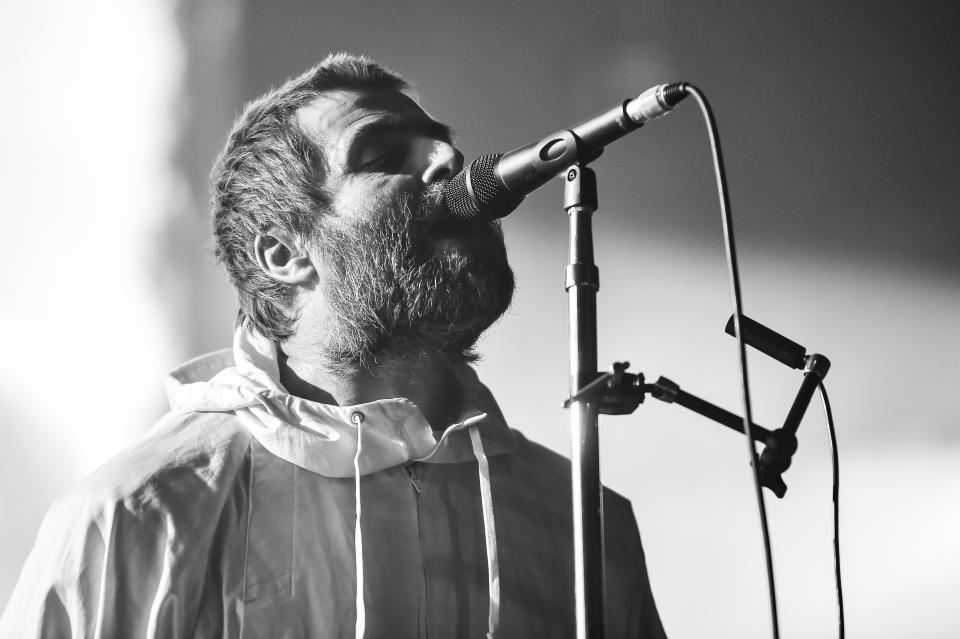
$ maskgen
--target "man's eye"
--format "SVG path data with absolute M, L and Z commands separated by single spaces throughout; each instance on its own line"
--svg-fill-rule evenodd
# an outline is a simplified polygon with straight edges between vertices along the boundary
M 372 159 L 362 161 L 359 168 L 363 171 L 392 171 L 399 170 L 402 166 L 405 160 L 404 154 L 399 150 L 387 150 L 368 156 Z
M 380 156 L 373 160 L 368 161 L 363 163 L 360 168 L 364 170 L 376 170 L 381 168 L 385 166 L 388 162 L 389 156 Z

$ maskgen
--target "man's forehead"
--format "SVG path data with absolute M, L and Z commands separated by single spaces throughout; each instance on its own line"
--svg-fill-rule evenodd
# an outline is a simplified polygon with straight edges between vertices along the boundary
M 296 116 L 297 123 L 304 132 L 317 143 L 326 147 L 340 147 L 345 137 L 349 137 L 350 130 L 363 121 L 385 118 L 419 121 L 432 121 L 430 117 L 413 99 L 401 92 L 381 89 L 339 89 L 322 93 L 313 98 L 298 110 Z

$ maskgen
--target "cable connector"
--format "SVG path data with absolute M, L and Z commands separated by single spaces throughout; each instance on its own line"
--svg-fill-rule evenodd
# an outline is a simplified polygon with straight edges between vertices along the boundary
M 657 85 L 646 90 L 636 98 L 625 105 L 625 113 L 632 122 L 639 125 L 667 114 L 681 101 L 687 96 L 686 82 L 666 84 Z

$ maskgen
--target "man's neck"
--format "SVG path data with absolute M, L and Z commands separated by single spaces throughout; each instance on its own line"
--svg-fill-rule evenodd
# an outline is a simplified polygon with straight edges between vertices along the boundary
M 458 419 L 462 400 L 460 387 L 450 366 L 437 358 L 424 357 L 395 359 L 373 371 L 358 369 L 343 372 L 335 371 L 311 358 L 300 356 L 295 350 L 289 354 L 280 346 L 278 353 L 280 381 L 291 394 L 308 400 L 341 406 L 346 406 L 399 397 L 407 398 L 417 405 L 434 430 L 441 431 Z

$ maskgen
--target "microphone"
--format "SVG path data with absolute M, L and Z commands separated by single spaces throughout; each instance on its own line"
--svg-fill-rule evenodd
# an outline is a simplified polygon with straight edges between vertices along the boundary
M 452 215 L 465 219 L 494 219 L 506 216 L 518 207 L 526 195 L 538 188 L 575 163 L 587 163 L 599 157 L 605 146 L 642 126 L 646 122 L 666 114 L 687 95 L 686 84 L 682 82 L 655 86 L 611 109 L 572 127 L 552 134 L 535 143 L 520 147 L 503 154 L 491 154 L 478 157 L 447 184 L 444 193 L 445 204 Z
M 781 476 L 790 466 L 798 445 L 796 434 L 814 393 L 830 369 L 831 363 L 827 357 L 815 353 L 808 356 L 805 347 L 742 314 L 740 318 L 741 338 L 745 344 L 753 347 L 792 368 L 804 370 L 804 377 L 799 390 L 781 428 L 767 434 L 763 439 L 765 447 L 759 459 L 757 470 L 761 485 L 768 487 L 777 497 L 782 498 L 787 488 Z M 735 336 L 735 316 L 731 315 L 724 330 L 730 335 Z

